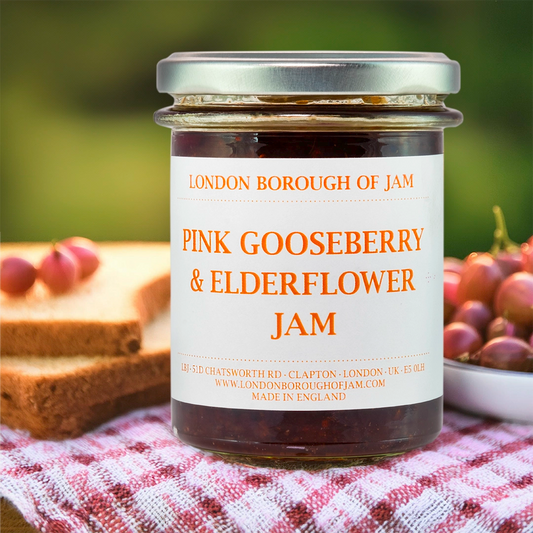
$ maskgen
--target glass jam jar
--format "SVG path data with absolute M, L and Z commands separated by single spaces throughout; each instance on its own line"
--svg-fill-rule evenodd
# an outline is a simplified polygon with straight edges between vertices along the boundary
M 172 315 L 172 423 L 175 434 L 185 443 L 250 462 L 273 464 L 294 461 L 364 461 L 405 452 L 435 440 L 442 425 L 442 392 L 443 128 L 461 124 L 462 114 L 443 105 L 447 94 L 459 92 L 459 65 L 442 54 L 387 52 L 201 52 L 173 54 L 158 64 L 158 90 L 173 95 L 174 105 L 156 112 L 155 122 L 172 130 L 171 195 Z

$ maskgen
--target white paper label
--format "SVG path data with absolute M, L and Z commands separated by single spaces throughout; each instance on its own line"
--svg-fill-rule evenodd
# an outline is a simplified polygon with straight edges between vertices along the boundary
M 342 410 L 399 406 L 432 400 L 442 395 L 442 197 L 443 155 L 406 157 L 287 159 L 172 157 L 171 197 L 172 311 L 172 398 L 186 403 L 227 408 L 271 410 Z

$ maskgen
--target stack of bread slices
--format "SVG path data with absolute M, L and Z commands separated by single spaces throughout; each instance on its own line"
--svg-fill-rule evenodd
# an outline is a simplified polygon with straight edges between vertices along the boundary
M 15 428 L 26 429 L 36 438 L 57 439 L 76 437 L 103 422 L 132 409 L 170 401 L 170 318 L 168 309 L 170 294 L 170 251 L 168 243 L 127 243 L 101 243 L 100 248 L 101 267 L 88 279 L 81 281 L 69 292 L 59 295 L 52 295 L 43 284 L 37 283 L 24 297 L 1 296 L 1 362 L 0 366 L 1 408 L 1 422 Z M 13 244 L 2 244 L 1 257 L 18 256 L 37 264 L 50 249 L 50 244 L 31 243 Z

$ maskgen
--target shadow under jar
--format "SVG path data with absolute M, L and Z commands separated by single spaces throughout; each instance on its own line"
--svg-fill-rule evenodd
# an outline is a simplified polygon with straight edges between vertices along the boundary
M 425 445 L 438 437 L 442 423 L 442 176 L 443 128 L 460 124 L 461 114 L 444 106 L 444 97 L 459 88 L 458 65 L 441 54 L 355 53 L 298 53 L 176 54 L 158 64 L 158 90 L 174 95 L 175 105 L 155 113 L 156 123 L 172 128 L 172 420 L 174 431 L 184 443 L 258 464 L 282 464 L 290 462 L 357 462 L 393 455 Z M 230 74 L 209 80 L 209 61 Z M 198 94 L 199 76 L 209 85 L 209 94 Z M 327 83 L 321 68 L 336 70 Z M 223 244 L 215 240 L 228 232 Z M 246 66 L 246 76 L 236 76 Z

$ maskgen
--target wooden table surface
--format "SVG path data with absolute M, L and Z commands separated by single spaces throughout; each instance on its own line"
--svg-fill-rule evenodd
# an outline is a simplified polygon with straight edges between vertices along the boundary
M 0 498 L 0 513 L 1 519 L 0 526 L 2 533 L 38 533 L 38 531 L 27 523 L 17 509 L 7 500 L 3 498 Z

